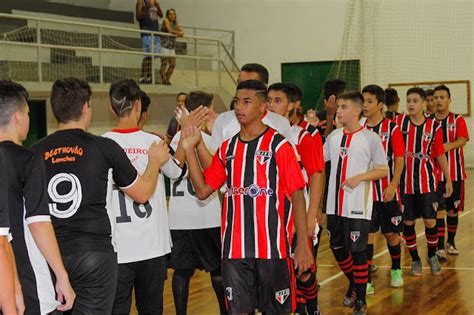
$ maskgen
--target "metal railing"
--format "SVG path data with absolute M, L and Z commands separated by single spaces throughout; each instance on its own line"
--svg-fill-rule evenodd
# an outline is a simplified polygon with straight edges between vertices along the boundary
M 44 73 L 44 65 L 48 63 L 47 53 L 49 52 L 49 62 L 52 62 L 51 51 L 70 52 L 75 58 L 77 54 L 90 59 L 90 66 L 99 71 L 96 77 L 97 84 L 108 82 L 104 72 L 114 67 L 137 73 L 137 63 L 147 56 L 151 57 L 152 69 L 152 85 L 157 82 L 155 71 L 158 57 L 171 57 L 161 53 L 149 52 L 144 52 L 141 47 L 136 45 L 139 41 L 141 34 L 151 34 L 152 48 L 157 39 L 167 36 L 174 36 L 168 33 L 156 32 L 135 29 L 104 25 L 34 17 L 0 13 L 0 18 L 26 21 L 27 25 L 21 31 L 15 30 L 4 34 L 0 39 L 0 61 L 10 61 L 17 58 L 15 50 L 20 48 L 29 49 L 28 53 L 30 60 L 37 63 L 37 78 L 40 82 L 46 80 Z M 186 35 L 175 39 L 179 42 L 184 42 L 189 48 L 186 55 L 175 55 L 178 61 L 184 63 L 194 62 L 194 84 L 199 87 L 201 71 L 199 65 L 206 63 L 208 68 L 208 72 L 217 73 L 217 86 L 222 87 L 224 78 L 231 82 L 235 88 L 236 80 L 235 76 L 239 69 L 233 57 L 233 45 L 225 44 L 219 38 Z M 223 31 L 203 28 L 193 28 L 194 32 L 201 30 Z M 36 55 L 31 53 L 32 49 L 36 50 Z M 127 45 L 132 41 L 136 46 Z M 225 31 L 230 33 L 233 41 L 233 32 Z
M 229 51 L 233 58 L 235 58 L 235 32 L 230 30 L 221 29 L 213 28 L 197 27 L 193 26 L 181 25 L 181 27 L 185 32 L 186 35 L 189 30 L 194 37 L 200 36 L 209 37 L 220 39 L 223 44 Z

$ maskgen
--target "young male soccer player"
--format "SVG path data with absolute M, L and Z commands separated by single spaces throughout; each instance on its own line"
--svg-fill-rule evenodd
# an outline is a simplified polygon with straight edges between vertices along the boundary
M 215 152 L 225 140 L 229 139 L 240 131 L 240 125 L 233 109 L 220 114 L 215 121 L 212 132 L 211 152 Z M 296 144 L 296 139 L 291 139 L 290 134 L 290 125 L 286 119 L 272 112 L 265 111 L 261 118 L 264 124 L 269 126 L 285 136 L 292 144 Z M 242 82 L 248 80 L 257 80 L 261 82 L 266 86 L 268 83 L 268 72 L 266 68 L 258 64 L 246 64 L 241 69 L 239 75 L 238 82 Z M 203 154 L 200 154 L 199 157 L 204 167 L 208 166 L 211 158 L 210 155 L 207 159 L 203 159 Z
M 8 179 L 5 172 L 1 171 L 0 174 L 0 250 L 0 310 L 5 315 L 17 315 L 18 311 L 16 306 L 15 295 L 15 275 L 14 260 L 12 256 L 12 251 L 9 243 L 10 231 L 8 200 Z M 0 148 L 0 169 L 5 170 L 8 168 L 3 151 Z M 3 104 L 0 103 L 0 107 L 3 111 Z
M 387 111 L 385 112 L 385 116 L 390 119 L 394 119 L 399 114 L 398 110 L 400 101 L 397 90 L 396 90 L 392 88 L 386 88 L 385 91 L 385 104 L 387 107 Z
M 10 166 L 2 170 L 8 175 L 8 207 L 10 211 L 10 223 L 13 239 L 11 244 L 15 255 L 20 282 L 22 287 L 26 314 L 46 314 L 57 310 L 66 311 L 72 308 L 75 296 L 61 258 L 56 238 L 50 218 L 48 203 L 47 187 L 45 181 L 45 173 L 42 156 L 34 153 L 30 150 L 21 146 L 21 141 L 26 139 L 29 128 L 29 107 L 27 103 L 28 94 L 24 87 L 11 81 L 0 81 L 0 147 L 8 160 Z M 53 271 L 56 281 L 54 287 L 49 268 Z M 55 299 L 57 293 L 59 302 Z
M 464 165 L 464 160 L 463 147 L 469 140 L 469 135 L 465 120 L 461 115 L 450 112 L 450 107 L 451 97 L 449 88 L 444 85 L 441 85 L 434 88 L 434 99 L 436 106 L 435 118 L 440 124 L 443 135 L 444 145 L 453 187 L 453 194 L 443 202 L 439 202 L 440 205 L 444 204 L 444 207 L 439 206 L 437 217 L 438 236 L 439 236 L 437 256 L 446 258 L 444 250 L 445 224 L 445 217 L 446 217 L 448 230 L 447 248 L 447 252 L 452 255 L 457 255 L 458 251 L 455 244 L 455 238 L 458 222 L 458 211 L 461 210 L 464 203 L 464 180 L 467 178 Z M 438 196 L 443 200 L 442 194 L 445 192 L 446 181 L 444 175 L 440 173 L 441 177 L 438 187 Z M 445 210 L 448 210 L 447 216 Z
M 144 203 L 137 203 L 116 187 L 112 179 L 108 189 L 109 198 L 107 206 L 113 227 L 113 236 L 117 253 L 118 263 L 118 279 L 113 311 L 114 314 L 124 314 L 130 312 L 132 299 L 132 291 L 135 290 L 135 299 L 138 313 L 147 313 L 161 314 L 163 310 L 163 289 L 167 274 L 168 260 L 167 254 L 171 253 L 171 240 L 168 221 L 164 176 L 160 173 L 154 194 Z M 139 86 L 132 80 L 121 80 L 112 84 L 109 92 L 111 109 L 118 119 L 116 127 L 102 136 L 116 141 L 125 152 L 139 174 L 143 174 L 148 164 L 148 156 L 147 151 L 150 145 L 155 142 L 160 143 L 165 141 L 155 135 L 143 131 L 137 127 L 141 117 L 141 92 Z M 182 169 L 170 156 L 167 161 L 160 167 L 160 171 L 170 178 L 175 179 L 181 175 Z
M 384 117 L 383 111 L 385 95 L 384 91 L 380 86 L 374 85 L 369 85 L 363 88 L 362 92 L 364 99 L 363 114 L 367 119 L 365 123 L 366 128 L 376 133 L 380 136 L 389 166 L 389 176 L 374 182 L 373 189 L 373 208 L 367 250 L 367 256 L 369 267 L 369 274 L 367 288 L 367 294 L 374 294 L 374 288 L 371 277 L 371 272 L 370 267 L 372 263 L 374 248 L 374 241 L 375 233 L 381 230 L 386 239 L 392 262 L 390 286 L 395 287 L 399 287 L 403 285 L 403 278 L 400 263 L 401 259 L 400 238 L 399 234 L 402 232 L 402 213 L 400 208 L 401 198 L 399 188 L 399 182 L 404 166 L 404 161 L 405 145 L 403 140 L 403 136 L 398 126 L 389 119 Z
M 44 160 L 50 202 L 49 207 L 65 267 L 77 296 L 72 312 L 80 314 L 111 314 L 117 282 L 117 258 L 111 243 L 111 228 L 106 209 L 107 186 L 109 169 L 112 169 L 114 182 L 126 194 L 139 203 L 145 203 L 155 190 L 159 167 L 169 159 L 169 150 L 164 143 L 154 144 L 148 149 L 149 161 L 146 172 L 140 176 L 130 162 L 122 148 L 113 140 L 92 135 L 86 131 L 90 123 L 91 115 L 90 101 L 91 93 L 90 85 L 74 77 L 55 81 L 51 94 L 51 102 L 53 113 L 58 121 L 58 131 L 41 140 L 32 146 L 33 151 L 41 154 Z
M 359 120 L 364 101 L 363 96 L 358 92 L 349 92 L 339 95 L 338 100 L 337 118 L 345 126 L 336 130 L 329 135 L 324 145 L 324 159 L 331 162 L 331 167 L 326 210 L 327 216 L 327 227 L 330 234 L 330 247 L 340 267 L 349 280 L 350 284 L 342 304 L 349 307 L 354 306 L 353 314 L 367 314 L 366 295 L 366 288 L 368 273 L 366 250 L 373 204 L 372 191 L 373 181 L 381 179 L 388 175 L 387 159 L 379 136 L 360 125 Z
M 202 172 L 194 149 L 200 140 L 200 131 L 195 128 L 186 128 L 183 132 L 184 137 L 183 144 L 191 178 L 198 199 L 205 199 L 226 182 L 227 189 L 224 198 L 221 228 L 222 247 L 222 275 L 229 313 L 233 314 L 253 312 L 256 308 L 263 312 L 276 313 L 291 312 L 295 306 L 293 279 L 293 268 L 290 257 L 293 220 L 295 224 L 298 241 L 294 256 L 294 262 L 300 273 L 311 267 L 312 260 L 307 241 L 306 213 L 303 191 L 305 183 L 293 148 L 284 137 L 269 127 L 262 123 L 261 117 L 265 110 L 267 98 L 266 86 L 259 81 L 250 80 L 239 83 L 234 101 L 236 115 L 241 126 L 241 132 L 224 142 L 214 156 L 211 166 Z
M 406 147 L 405 154 L 405 168 L 400 181 L 403 194 L 402 199 L 403 206 L 404 236 L 412 259 L 411 274 L 415 276 L 422 276 L 422 264 L 418 252 L 416 243 L 415 220 L 421 216 L 424 222 L 428 248 L 428 255 L 427 259 L 432 275 L 438 275 L 442 272 L 436 253 L 438 242 L 438 232 L 436 226 L 436 196 L 437 180 L 435 158 L 439 164 L 444 175 L 447 179 L 445 197 L 449 197 L 452 192 L 452 184 L 446 157 L 444 153 L 443 142 L 443 135 L 438 123 L 433 119 L 424 117 L 423 111 L 426 101 L 425 91 L 417 86 L 407 90 L 407 114 L 396 116 L 396 121 L 403 134 Z
M 307 216 L 308 228 L 308 235 L 310 247 L 313 249 L 313 240 L 317 235 L 316 226 L 318 222 L 317 218 L 322 216 L 318 213 L 322 190 L 322 173 L 324 169 L 324 164 L 322 148 L 322 142 L 320 137 L 318 143 L 307 131 L 296 125 L 292 125 L 291 130 L 298 141 L 296 145 L 297 152 L 301 160 L 305 177 L 306 183 L 309 188 L 309 199 Z M 313 269 L 303 275 L 297 276 L 297 312 L 302 313 L 319 314 L 318 299 L 318 291 L 315 272 L 316 272 L 316 264 Z M 282 83 L 274 83 L 268 89 L 268 110 L 276 113 L 284 117 L 289 120 L 290 116 L 294 114 L 295 108 L 295 89 L 288 84 Z M 315 132 L 319 137 L 319 132 Z
M 169 207 L 169 220 L 173 245 L 170 257 L 170 267 L 174 270 L 172 284 L 174 301 L 177 315 L 183 315 L 187 313 L 187 308 L 190 280 L 196 269 L 203 269 L 210 273 L 211 282 L 218 301 L 221 314 L 226 314 L 224 291 L 221 274 L 221 245 L 220 236 L 221 204 L 216 191 L 204 200 L 198 200 L 191 182 L 185 173 L 178 179 L 170 181 L 171 193 Z M 212 109 L 213 95 L 199 91 L 189 92 L 185 107 L 191 113 L 201 105 Z M 182 139 L 180 130 L 170 142 L 171 149 L 177 150 L 175 157 L 185 152 L 180 149 L 179 143 Z M 200 126 L 202 140 L 208 148 L 211 136 L 205 122 Z

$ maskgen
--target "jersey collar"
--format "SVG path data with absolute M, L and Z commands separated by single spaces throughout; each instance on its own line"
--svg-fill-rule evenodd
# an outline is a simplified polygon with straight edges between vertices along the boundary
M 113 132 L 125 134 L 130 133 L 136 132 L 142 130 L 136 127 L 135 128 L 121 129 L 112 129 L 111 131 Z

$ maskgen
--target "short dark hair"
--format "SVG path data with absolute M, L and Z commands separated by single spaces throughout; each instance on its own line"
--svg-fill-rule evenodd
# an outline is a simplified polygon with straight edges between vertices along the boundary
M 412 87 L 407 90 L 406 95 L 407 96 L 411 94 L 419 94 L 422 99 L 426 100 L 426 94 L 424 90 L 422 88 L 418 87 Z
M 289 101 L 293 102 L 297 102 L 302 100 L 302 92 L 300 88 L 297 85 L 293 84 L 288 84 L 291 89 L 292 89 L 293 99 Z
M 240 70 L 242 72 L 254 72 L 258 74 L 260 79 L 263 83 L 267 85 L 269 80 L 269 73 L 267 69 L 262 65 L 257 63 L 250 63 L 243 65 Z
M 23 109 L 28 99 L 28 93 L 25 88 L 21 85 L 17 83 L 10 80 L 0 80 L 0 128 L 8 125 L 10 121 L 13 114 L 18 111 Z
M 151 104 L 151 100 L 150 98 L 144 91 L 140 91 L 141 105 L 141 114 L 148 111 L 149 105 Z
M 176 99 L 177 101 L 179 97 L 183 95 L 187 97 L 188 94 L 184 92 L 179 92 L 176 97 Z
M 328 100 L 331 95 L 335 95 L 337 97 L 342 93 L 344 92 L 346 87 L 346 83 L 344 80 L 340 79 L 333 79 L 325 82 L 324 87 L 324 100 Z
M 129 115 L 133 107 L 134 102 L 141 99 L 141 92 L 140 88 L 137 83 L 133 80 L 129 79 L 121 80 L 112 83 L 109 92 L 111 106 L 115 114 L 119 117 L 123 117 Z
M 361 106 L 362 107 L 364 103 L 364 99 L 362 94 L 358 91 L 348 91 L 350 92 L 345 92 L 339 95 L 338 98 L 338 99 L 343 100 L 349 100 Z
M 266 85 L 262 81 L 254 80 L 247 80 L 239 83 L 237 87 L 237 91 L 245 89 L 252 90 L 256 91 L 257 96 L 259 97 L 264 101 L 268 100 L 267 99 L 267 89 Z
M 449 98 L 451 98 L 451 96 L 450 89 L 445 85 L 439 85 L 435 87 L 433 93 L 436 91 L 446 91 L 448 95 Z
M 280 83 L 274 83 L 268 87 L 267 93 L 269 93 L 271 91 L 280 91 L 284 93 L 289 102 L 295 102 L 295 99 L 294 90 L 289 84 L 278 82 Z
M 185 104 L 186 109 L 190 112 L 194 110 L 200 106 L 201 105 L 206 107 L 210 107 L 212 103 L 213 98 L 213 94 L 208 93 L 201 91 L 193 91 L 188 94 L 186 99 Z
M 399 103 L 399 98 L 397 90 L 393 88 L 386 88 L 385 91 L 385 103 L 388 107 L 389 106 L 396 104 L 398 101 Z
M 429 89 L 425 90 L 426 97 L 427 96 L 433 96 L 434 94 L 434 90 L 432 89 Z
M 380 86 L 373 84 L 372 85 L 368 85 L 363 88 L 362 93 L 369 93 L 373 95 L 375 95 L 376 98 L 378 103 L 383 102 L 381 103 L 385 103 L 385 92 Z
M 81 118 L 83 105 L 90 100 L 92 93 L 90 86 L 86 81 L 70 77 L 72 78 L 67 78 L 56 80 L 52 87 L 51 96 L 51 102 L 53 114 L 59 123 L 67 123 L 73 121 L 77 121 Z

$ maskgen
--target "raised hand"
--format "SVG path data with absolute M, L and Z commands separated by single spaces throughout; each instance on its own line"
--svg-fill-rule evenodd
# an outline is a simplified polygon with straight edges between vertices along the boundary
M 149 160 L 153 161 L 153 163 L 157 163 L 161 166 L 169 160 L 170 158 L 168 145 L 163 141 L 158 142 L 158 144 L 155 140 L 150 146 L 148 152 Z
M 185 150 L 190 149 L 194 149 L 201 141 L 201 132 L 199 128 L 192 126 L 188 126 L 182 130 L 181 137 L 182 145 Z

